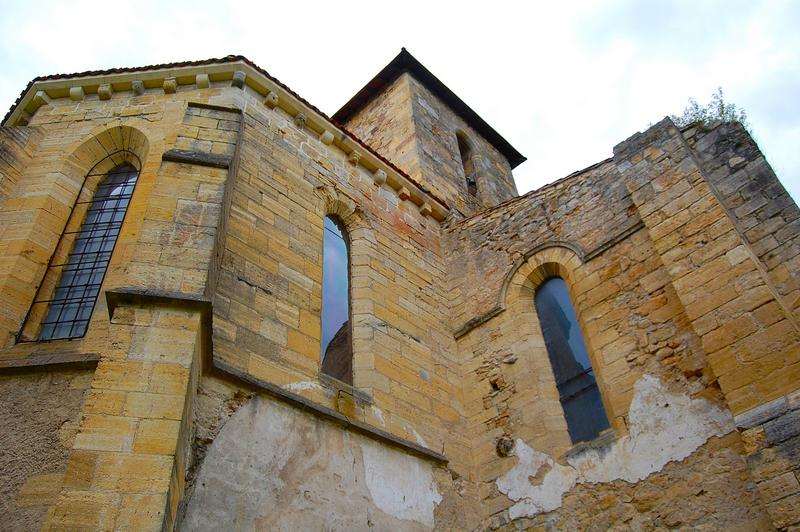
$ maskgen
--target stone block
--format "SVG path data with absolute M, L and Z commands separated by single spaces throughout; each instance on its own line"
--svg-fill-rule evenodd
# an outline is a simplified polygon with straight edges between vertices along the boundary
M 119 530 L 139 531 L 152 530 L 161 530 L 164 520 L 164 513 L 166 505 L 166 496 L 162 494 L 126 494 L 122 496 L 119 514 L 116 521 Z
M 133 447 L 134 452 L 144 454 L 174 455 L 178 441 L 178 437 L 180 426 L 180 420 L 168 419 L 143 419 L 139 423 L 134 442 Z
M 133 441 L 137 425 L 137 419 L 99 414 L 86 414 L 82 420 L 79 432 L 75 438 L 74 449 L 79 450 L 102 451 L 128 451 L 132 450 Z
M 770 444 L 778 444 L 790 438 L 800 435 L 800 410 L 795 410 L 784 413 L 764 424 L 764 429 L 767 438 Z
M 20 507 L 41 506 L 49 506 L 56 502 L 59 493 L 61 488 L 64 475 L 63 473 L 48 473 L 31 476 L 27 479 L 20 489 L 17 495 L 16 502 Z
M 50 520 L 51 530 L 113 530 L 120 502 L 120 496 L 116 493 L 74 490 L 61 495 L 57 501 Z
M 82 490 L 90 488 L 93 477 L 99 452 L 76 450 L 71 450 L 63 478 L 63 487 L 68 488 Z
M 772 518 L 775 526 L 782 529 L 791 526 L 800 524 L 800 493 L 798 493 L 771 503 L 767 505 L 768 511 Z
M 91 389 L 87 397 L 84 406 L 84 413 L 95 414 L 120 415 L 127 396 L 127 392 L 118 390 L 100 389 Z
M 173 458 L 166 456 L 119 453 L 102 453 L 98 457 L 93 484 L 93 488 L 106 492 L 129 493 L 166 493 L 169 487 L 170 475 L 173 464 Z
M 758 489 L 765 501 L 770 502 L 776 501 L 788 496 L 800 492 L 800 484 L 794 472 L 789 471 L 768 480 L 758 483 Z
M 124 407 L 121 414 L 128 417 L 160 419 L 180 420 L 182 416 L 184 404 L 184 396 L 180 395 L 175 395 L 134 392 L 129 392 L 124 403 Z

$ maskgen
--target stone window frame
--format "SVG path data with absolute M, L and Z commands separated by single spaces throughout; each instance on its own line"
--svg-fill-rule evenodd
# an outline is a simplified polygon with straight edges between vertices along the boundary
M 585 264 L 580 247 L 567 242 L 552 242 L 538 246 L 525 255 L 524 259 L 515 266 L 506 278 L 501 290 L 502 307 L 513 316 L 514 322 L 523 334 L 535 337 L 537 347 L 534 353 L 523 354 L 536 358 L 534 366 L 546 382 L 545 399 L 561 408 L 555 377 L 550 363 L 534 301 L 536 290 L 546 281 L 554 277 L 560 277 L 566 284 L 578 321 L 592 366 L 603 405 L 610 427 L 588 442 L 571 442 L 563 410 L 558 430 L 562 430 L 567 450 L 618 436 L 621 432 L 618 422 L 619 415 L 613 409 L 603 376 L 604 366 L 598 352 L 594 347 L 591 336 L 583 315 L 582 300 L 574 289 L 585 277 Z
M 143 173 L 150 142 L 142 131 L 128 125 L 117 124 L 100 126 L 67 157 L 56 176 L 56 181 L 66 178 L 71 183 L 80 185 L 72 201 L 62 229 L 54 244 L 47 265 L 43 267 L 37 277 L 39 281 L 32 293 L 30 304 L 14 339 L 16 344 L 74 341 L 85 337 L 89 332 L 95 317 L 102 289 L 108 277 L 115 251 L 133 203 L 133 196 Z M 43 305 L 41 310 L 33 309 L 37 302 L 50 300 L 62 276 L 54 273 L 52 265 L 61 263 L 69 257 L 79 230 L 83 225 L 86 213 L 99 185 L 113 169 L 128 163 L 138 170 L 136 183 L 118 234 L 86 327 L 82 334 L 65 338 L 39 339 L 41 324 L 47 314 L 50 305 Z
M 338 214 L 328 214 L 323 219 L 323 223 L 329 219 L 335 224 L 342 234 L 342 238 L 346 247 L 347 269 L 347 311 L 348 315 L 347 322 L 347 341 L 349 345 L 350 369 L 349 381 L 339 378 L 329 373 L 323 371 L 325 359 L 321 351 L 320 366 L 320 374 L 342 382 L 352 386 L 354 375 L 353 360 L 354 356 L 353 335 L 352 296 L 352 270 L 351 247 L 350 235 L 346 225 L 339 216 Z M 326 280 L 324 274 L 326 257 L 323 248 L 322 258 L 323 277 L 322 278 L 322 300 L 320 320 L 321 330 L 325 325 L 322 313 L 325 307 L 325 286 Z M 323 236 L 323 247 L 325 240 L 324 229 Z M 320 337 L 322 342 L 323 335 L 321 331 Z
M 359 278 L 368 278 L 371 268 L 369 264 L 377 243 L 371 221 L 357 205 L 355 201 L 334 184 L 316 187 L 316 193 L 321 199 L 319 223 L 322 227 L 325 217 L 332 217 L 340 222 L 347 235 L 349 266 L 349 306 L 352 361 L 352 384 L 341 381 L 322 372 L 320 363 L 318 377 L 322 385 L 350 395 L 365 404 L 371 404 L 373 383 L 379 380 L 375 367 L 374 359 L 366 330 L 371 329 L 373 296 L 369 287 L 356 282 Z M 320 329 L 322 325 L 320 304 Z
M 588 369 L 577 360 L 581 350 L 572 345 L 559 347 L 558 334 L 564 330 L 551 321 L 549 326 L 545 328 L 546 314 L 542 315 L 542 307 L 547 305 L 546 300 L 545 287 L 550 286 L 550 291 L 560 291 L 562 286 L 566 290 L 566 283 L 561 276 L 550 276 L 540 283 L 535 292 L 534 303 L 546 349 L 556 380 L 560 400 L 572 442 L 576 444 L 595 440 L 611 426 L 601 398 L 598 411 L 593 400 L 601 395 L 594 373 L 594 366 L 590 359 Z M 559 302 L 553 297 L 550 310 L 554 312 L 561 312 L 571 325 L 577 325 L 577 333 L 570 332 L 570 337 L 576 334 L 588 357 L 584 330 L 576 319 L 574 323 L 568 316 L 576 313 L 574 302 L 567 291 L 567 302 Z M 557 376 L 565 371 L 576 371 L 565 380 L 563 375 Z M 572 344 L 572 340 L 567 340 L 567 344 Z M 576 369 L 575 364 L 579 365 L 580 370 Z M 592 401 L 586 403 L 587 398 Z

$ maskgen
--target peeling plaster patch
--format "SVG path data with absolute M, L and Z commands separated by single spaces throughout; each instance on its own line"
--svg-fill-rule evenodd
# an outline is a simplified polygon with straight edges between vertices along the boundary
M 629 435 L 617 441 L 607 449 L 589 449 L 569 459 L 569 464 L 578 470 L 584 482 L 596 483 L 609 482 L 619 479 L 635 483 L 660 470 L 671 461 L 680 461 L 689 456 L 712 436 L 724 436 L 735 429 L 731 413 L 716 406 L 704 399 L 693 400 L 685 394 L 670 393 L 658 379 L 646 374 L 636 383 L 634 396 L 629 413 L 630 428 Z
M 442 499 L 433 479 L 432 466 L 428 463 L 407 455 L 394 452 L 372 441 L 363 441 L 361 445 L 364 463 L 366 482 L 374 504 L 384 512 L 399 519 L 416 521 L 430 527 L 434 527 L 434 508 Z
M 178 529 L 184 532 L 203 530 L 362 530 L 370 528 L 400 532 L 418 532 L 434 528 L 434 508 L 442 499 L 433 478 L 433 466 L 429 462 L 346 430 L 339 426 L 264 396 L 255 396 L 230 417 L 208 449 L 187 502 L 185 514 Z
M 684 394 L 672 393 L 655 377 L 645 374 L 636 384 L 629 414 L 630 434 L 602 448 L 588 448 L 567 459 L 569 466 L 563 466 L 555 462 L 552 457 L 529 447 L 520 439 L 516 440 L 516 454 L 519 460 L 515 466 L 496 481 L 498 489 L 516 503 L 508 510 L 512 519 L 555 510 L 561 506 L 563 495 L 577 483 L 604 483 L 619 479 L 635 483 L 660 470 L 669 462 L 684 460 L 713 436 L 722 436 L 734 430 L 733 418 L 729 412 L 703 399 L 694 400 Z M 537 475 L 543 467 L 545 472 L 539 483 Z
M 520 461 L 509 471 L 497 480 L 497 486 L 500 491 L 516 502 L 509 510 L 510 519 L 515 519 L 522 516 L 532 516 L 542 512 L 552 511 L 560 507 L 562 503 L 562 495 L 571 489 L 576 483 L 578 479 L 578 473 L 571 467 L 558 464 L 547 454 L 537 451 L 528 446 L 522 440 L 516 439 L 516 453 Z M 530 479 L 536 476 L 542 467 L 550 467 L 539 484 L 533 485 Z
M 371 406 L 371 410 L 374 416 L 378 419 L 382 426 L 385 426 L 385 419 L 382 410 L 374 406 Z
M 283 386 L 283 388 L 289 391 L 293 392 L 297 392 L 307 390 L 318 389 L 322 389 L 319 384 L 311 381 L 302 381 L 300 382 L 290 383 Z

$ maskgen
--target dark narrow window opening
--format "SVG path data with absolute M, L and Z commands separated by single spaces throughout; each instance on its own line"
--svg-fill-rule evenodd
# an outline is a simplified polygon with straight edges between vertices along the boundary
M 463 134 L 459 133 L 455 136 L 457 137 L 458 147 L 467 187 L 468 192 L 472 195 L 477 195 L 477 184 L 475 172 L 475 167 L 472 154 L 472 150 L 469 143 Z
M 324 221 L 323 255 L 322 310 L 321 372 L 339 380 L 352 385 L 353 381 L 351 328 L 349 302 L 350 298 L 349 267 L 349 250 L 348 237 L 343 225 L 329 215 Z
M 550 361 L 554 374 L 569 433 L 573 443 L 592 440 L 610 426 L 608 420 L 574 309 L 564 279 L 553 277 L 544 282 L 537 290 L 535 296 L 535 304 Z
M 139 174 L 139 170 L 129 163 L 123 163 L 107 173 L 98 186 L 92 199 L 88 201 L 77 201 L 75 209 L 85 210 L 84 220 L 77 231 L 66 231 L 61 238 L 72 238 L 71 250 L 64 261 L 51 260 L 44 278 L 58 279 L 53 290 L 37 294 L 28 316 L 43 316 L 38 325 L 38 340 L 52 340 L 78 338 L 85 335 L 118 236 Z

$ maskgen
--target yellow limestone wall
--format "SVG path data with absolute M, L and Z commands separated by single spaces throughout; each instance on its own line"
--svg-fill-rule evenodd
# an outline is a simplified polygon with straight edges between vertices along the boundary
M 798 213 L 749 137 L 728 129 L 680 130 L 665 121 L 617 146 L 614 157 L 542 189 L 469 216 L 436 217 L 435 198 L 378 173 L 375 162 L 329 131 L 336 129 L 283 91 L 277 104 L 258 82 L 230 73 L 179 85 L 149 83 L 142 94 L 124 90 L 48 98 L 23 125 L 1 129 L 8 156 L 0 189 L 0 332 L 2 336 L 0 398 L 19 406 L 34 381 L 40 394 L 64 394 L 64 409 L 55 420 L 34 409 L 21 437 L 0 440 L 9 451 L 0 466 L 13 473 L 3 508 L 14 525 L 52 529 L 169 529 L 182 526 L 222 527 L 232 519 L 246 528 L 299 527 L 344 519 L 342 526 L 359 528 L 376 523 L 401 529 L 533 527 L 788 527 L 798 523 L 798 344 L 795 234 L 788 230 Z M 141 160 L 141 173 L 86 337 L 68 341 L 34 342 L 18 336 L 33 299 L 53 286 L 44 276 L 51 256 L 69 252 L 60 235 L 81 222 L 72 212 L 89 169 L 120 148 Z M 593 443 L 571 445 L 532 300 L 537 285 L 554 274 L 567 280 L 612 428 Z M 354 386 L 319 375 L 322 224 L 326 214 L 339 215 L 350 235 Z M 264 499 L 230 515 L 262 479 L 289 478 L 276 500 Z M 43 460 L 13 458 L 25 445 L 59 450 Z M 329 472 L 307 487 L 303 468 Z M 739 140 L 737 154 L 718 149 L 732 136 Z M 211 513 L 196 501 L 226 501 Z M 348 494 L 358 493 L 360 504 L 350 509 Z M 741 208 L 760 193 L 759 207 Z

